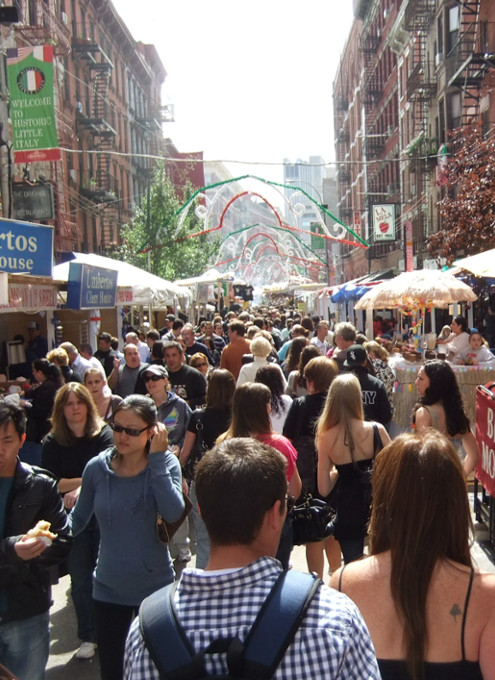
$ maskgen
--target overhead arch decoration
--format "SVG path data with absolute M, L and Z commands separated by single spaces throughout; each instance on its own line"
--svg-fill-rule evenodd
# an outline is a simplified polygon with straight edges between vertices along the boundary
M 326 259 L 306 242 L 304 235 L 308 238 L 308 228 L 303 228 L 302 218 L 308 207 L 301 202 L 303 195 L 312 205 L 313 222 L 319 226 L 318 236 L 326 242 L 335 241 L 357 247 L 368 248 L 369 244 L 350 227 L 346 225 L 298 185 L 277 183 L 251 174 L 238 177 L 207 185 L 195 191 L 176 213 L 177 225 L 174 234 L 177 241 L 213 234 L 220 235 L 220 243 L 216 261 L 213 265 L 223 273 L 232 272 L 233 276 L 254 284 L 267 284 L 293 278 L 313 280 L 318 271 L 327 269 L 328 265 Z M 185 236 L 180 235 L 185 220 L 191 208 L 202 222 L 204 228 Z M 165 224 L 158 228 L 154 239 L 155 247 L 160 247 L 161 237 L 169 225 Z M 243 179 L 262 187 L 257 190 L 238 188 Z M 262 220 L 248 221 L 252 211 L 263 213 Z M 268 200 L 262 189 L 268 186 L 277 200 Z M 332 220 L 331 232 L 325 221 L 325 217 Z M 288 198 L 283 189 L 290 189 L 292 193 Z M 148 243 L 141 248 L 141 252 L 148 250 Z M 275 203 L 283 206 L 282 212 Z

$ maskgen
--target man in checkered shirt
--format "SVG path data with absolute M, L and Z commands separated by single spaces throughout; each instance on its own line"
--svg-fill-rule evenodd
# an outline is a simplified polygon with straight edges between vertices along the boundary
M 287 483 L 285 473 L 285 459 L 274 449 L 250 438 L 235 438 L 225 441 L 207 454 L 198 466 L 195 479 L 198 502 L 211 541 L 210 560 L 205 570 L 185 569 L 175 595 L 175 602 L 179 618 L 195 650 L 199 651 L 216 639 L 237 636 L 244 641 L 261 607 L 282 569 L 280 562 L 274 560 L 286 514 Z M 372 643 L 364 622 L 356 606 L 344 595 L 322 584 L 311 602 L 300 627 L 273 676 L 275 680 L 340 679 L 368 679 L 380 678 Z M 136 618 L 127 639 L 124 669 L 125 680 L 159 680 L 159 674 L 147 651 Z M 206 667 L 209 674 L 228 673 L 224 655 L 207 654 Z

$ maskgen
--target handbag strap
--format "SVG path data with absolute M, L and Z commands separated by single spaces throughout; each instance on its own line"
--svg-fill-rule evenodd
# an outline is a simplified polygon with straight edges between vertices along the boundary
M 204 414 L 204 409 L 201 409 L 198 414 L 196 424 L 196 428 L 197 438 L 201 449 L 206 450 L 206 446 L 205 444 L 203 432 L 204 426 L 201 418 Z
M 383 446 L 383 442 L 382 442 L 377 423 L 374 422 L 373 425 L 373 461 L 376 455 L 382 450 Z

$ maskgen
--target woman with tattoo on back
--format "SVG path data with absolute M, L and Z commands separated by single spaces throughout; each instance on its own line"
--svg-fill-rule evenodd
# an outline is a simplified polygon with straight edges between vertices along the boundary
M 463 471 L 455 449 L 446 437 L 436 431 L 431 430 L 422 436 L 405 434 L 398 437 L 377 455 L 373 471 L 373 506 L 370 527 L 370 558 L 351 563 L 333 575 L 330 584 L 345 593 L 358 605 L 371 634 L 383 680 L 486 680 L 495 678 L 495 576 L 473 568 L 470 552 L 472 524 Z

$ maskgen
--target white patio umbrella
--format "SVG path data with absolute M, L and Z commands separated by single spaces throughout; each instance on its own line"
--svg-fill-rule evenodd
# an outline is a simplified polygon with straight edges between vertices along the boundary
M 445 308 L 455 302 L 476 300 L 477 296 L 470 287 L 450 274 L 436 270 L 425 269 L 409 272 L 405 272 L 392 279 L 384 281 L 367 292 L 355 305 L 355 309 L 374 309 L 397 308 L 409 310 L 422 310 L 433 307 Z

